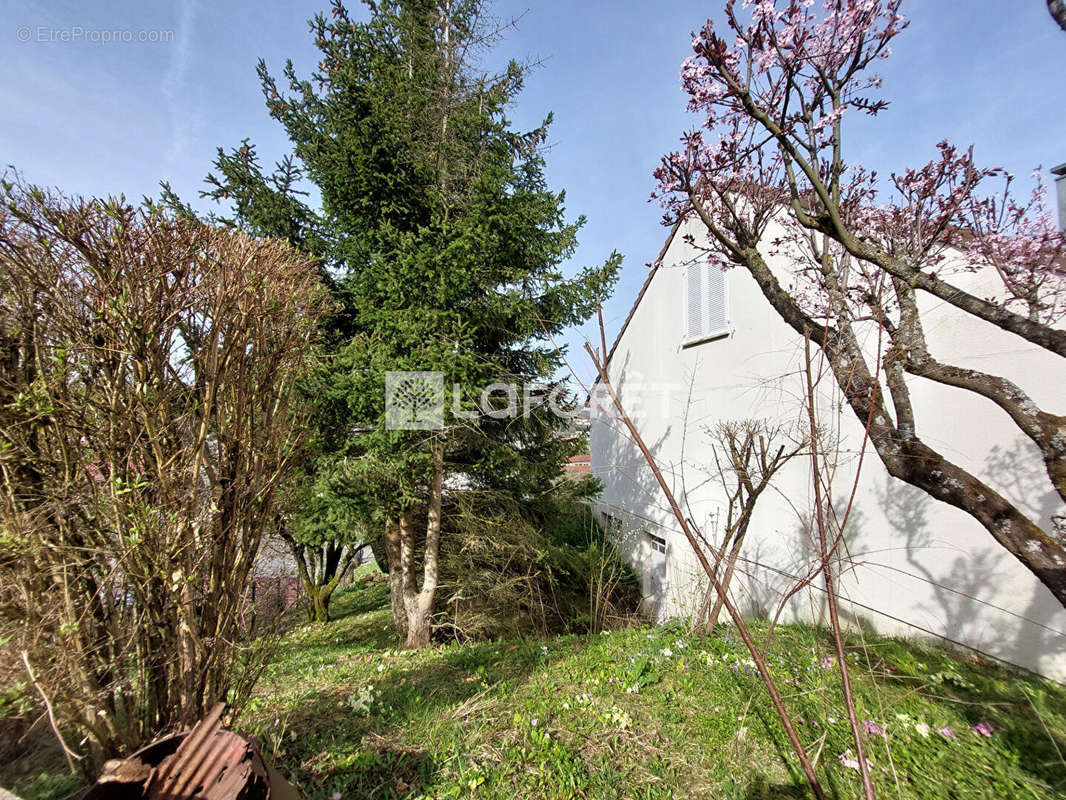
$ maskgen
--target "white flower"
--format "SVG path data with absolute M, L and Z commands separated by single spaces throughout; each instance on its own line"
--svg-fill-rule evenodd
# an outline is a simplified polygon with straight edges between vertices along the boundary
M 538 718 L 535 718 L 531 719 L 531 726 L 533 727 L 537 727 L 539 723 L 539 722 Z
M 665 648 L 660 652 L 664 657 L 669 658 L 673 656 L 673 651 L 669 648 Z
M 850 748 L 838 756 L 838 760 L 840 761 L 841 765 L 847 768 L 858 771 L 859 769 L 859 764 L 857 760 L 851 757 L 852 754 Z
M 628 713 L 615 705 L 607 714 L 605 718 L 607 721 L 616 725 L 621 729 L 626 729 L 632 724 L 632 720 Z

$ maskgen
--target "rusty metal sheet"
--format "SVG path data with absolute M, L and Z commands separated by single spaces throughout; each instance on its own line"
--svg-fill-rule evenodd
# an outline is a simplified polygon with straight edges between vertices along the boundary
M 109 762 L 97 783 L 86 796 L 85 800 L 245 800 L 302 800 L 302 795 L 275 770 L 267 765 L 256 747 L 249 739 L 220 727 L 225 705 L 220 703 L 187 733 L 169 737 L 146 747 L 124 760 Z

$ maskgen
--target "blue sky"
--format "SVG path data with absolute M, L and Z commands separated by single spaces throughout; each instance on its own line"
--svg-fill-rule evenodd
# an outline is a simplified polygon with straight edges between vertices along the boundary
M 267 160 L 284 153 L 285 141 L 264 108 L 253 67 L 262 56 L 276 73 L 288 56 L 305 75 L 315 61 L 305 22 L 324 2 L 216 2 L 180 0 L 170 3 L 0 0 L 0 40 L 5 64 L 0 73 L 0 163 L 15 165 L 30 181 L 81 194 L 156 195 L 159 180 L 169 180 L 181 195 L 194 200 L 216 149 L 251 137 Z M 664 237 L 658 206 L 646 200 L 653 187 L 651 172 L 688 124 L 678 78 L 679 63 L 689 52 L 690 32 L 721 11 L 723 0 L 697 2 L 502 0 L 494 8 L 500 17 L 522 16 L 494 56 L 543 59 L 510 116 L 518 127 L 533 127 L 550 109 L 555 115 L 547 173 L 553 187 L 566 189 L 568 211 L 589 217 L 573 268 L 601 260 L 614 248 L 625 255 L 622 281 L 605 310 L 609 337 L 617 331 Z M 895 41 L 893 58 L 884 63 L 885 94 L 893 103 L 881 117 L 856 132 L 851 157 L 885 173 L 928 161 L 940 138 L 975 147 L 978 159 L 1027 177 L 1038 164 L 1047 168 L 1066 161 L 1066 37 L 1054 24 L 1042 0 L 910 0 L 903 5 L 912 26 Z M 128 31 L 133 41 L 102 41 L 105 31 Z M 575 351 L 574 363 L 585 377 L 592 371 Z

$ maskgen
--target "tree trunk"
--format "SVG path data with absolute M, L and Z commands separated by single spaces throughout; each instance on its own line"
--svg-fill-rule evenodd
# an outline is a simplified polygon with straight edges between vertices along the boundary
M 367 544 L 357 547 L 347 546 L 340 540 L 326 542 L 320 546 L 307 545 L 298 541 L 287 532 L 279 520 L 278 527 L 281 537 L 287 544 L 299 571 L 299 575 L 308 599 L 307 615 L 310 623 L 329 622 L 329 607 L 332 595 L 354 562 L 356 557 Z
M 1003 377 L 939 362 L 929 352 L 914 289 L 895 278 L 893 284 L 900 311 L 900 323 L 892 338 L 892 347 L 885 361 L 886 372 L 896 367 L 897 357 L 902 361 L 902 368 L 911 374 L 978 394 L 997 404 L 1041 451 L 1048 475 L 1061 498 L 1066 502 L 1066 418 L 1043 411 L 1019 386 Z M 903 378 L 899 374 L 895 385 L 900 386 Z M 903 385 L 902 394 L 910 394 Z M 893 388 L 894 400 L 897 393 Z
M 715 601 L 706 622 L 705 633 L 710 634 L 716 625 L 724 603 L 724 593 L 728 591 L 734 574 L 735 568 L 746 533 L 746 527 L 741 531 L 736 538 L 731 549 L 726 565 L 726 569 L 720 581 L 722 592 L 717 594 Z
M 716 592 L 713 579 L 709 583 L 700 606 L 697 629 L 704 635 L 710 635 L 713 631 L 714 624 L 710 620 L 710 615 L 713 603 L 715 620 L 720 612 L 721 606 L 721 596 Z M 717 577 L 731 540 L 731 534 L 728 524 L 721 546 L 716 550 L 712 548 L 714 558 L 713 569 L 715 578 Z
M 757 249 L 749 248 L 741 254 L 743 264 L 759 285 L 764 295 L 783 320 L 802 336 L 809 336 L 823 351 L 848 404 L 859 420 L 868 425 L 870 441 L 889 474 L 967 513 L 980 523 L 994 539 L 1035 575 L 1062 605 L 1066 607 L 1066 549 L 1026 517 L 1005 498 L 964 469 L 952 463 L 912 434 L 902 431 L 892 423 L 880 385 L 873 377 L 861 348 L 846 323 L 834 329 L 820 324 L 809 317 L 780 285 Z
M 814 381 L 812 375 L 811 345 L 809 337 L 805 337 L 805 371 L 807 395 L 807 410 L 810 429 L 810 444 L 817 538 L 831 626 L 841 680 L 841 688 L 852 732 L 865 800 L 876 800 L 876 792 L 865 751 L 865 745 L 857 713 L 840 625 L 836 591 L 833 575 L 832 551 L 837 544 L 829 541 L 827 515 L 827 506 L 831 507 L 831 496 L 823 500 L 822 467 L 819 452 L 819 430 L 816 417 Z
M 323 586 L 315 585 L 306 587 L 310 603 L 309 612 L 310 621 L 316 623 L 324 623 L 329 621 L 329 600 L 332 592 Z
M 439 553 L 443 484 L 443 449 L 438 445 L 433 449 L 434 469 L 429 488 L 422 587 L 416 593 L 413 565 L 413 533 L 411 529 L 409 512 L 401 517 L 401 537 L 405 585 L 404 598 L 407 611 L 407 635 L 405 643 L 406 648 L 416 649 L 429 646 L 432 629 L 431 619 L 435 608 L 436 594 L 439 578 Z
M 403 573 L 401 558 L 400 528 L 397 520 L 388 515 L 385 524 L 385 550 L 388 567 L 388 578 L 392 616 L 394 627 L 400 638 L 405 638 L 407 634 L 407 617 L 404 598 Z
M 418 649 L 426 647 L 430 644 L 432 629 L 432 607 L 424 605 L 416 599 L 414 606 L 407 609 L 406 637 L 404 646 L 409 649 Z

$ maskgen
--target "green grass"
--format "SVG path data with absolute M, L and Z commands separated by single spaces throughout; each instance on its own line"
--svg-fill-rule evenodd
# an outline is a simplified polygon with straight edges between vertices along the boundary
M 290 631 L 237 727 L 256 736 L 265 754 L 313 799 L 342 798 L 806 798 L 794 759 L 781 748 L 780 728 L 742 644 L 728 631 L 710 638 L 691 637 L 681 626 L 649 627 L 589 636 L 444 646 L 414 652 L 395 649 L 384 582 L 359 582 L 335 599 L 334 622 Z M 878 727 L 866 736 L 882 798 L 1052 798 L 1066 791 L 1066 688 L 928 645 L 870 636 L 849 642 L 861 718 Z M 771 664 L 831 797 L 858 797 L 858 774 L 840 761 L 853 746 L 839 694 L 836 669 L 822 667 L 830 649 L 824 633 L 806 626 L 780 627 L 769 649 Z M 971 729 L 982 722 L 992 729 L 989 737 Z M 765 640 L 766 626 L 755 625 L 757 639 Z
M 394 649 L 383 582 L 360 584 L 337 598 L 336 620 L 326 626 L 300 628 L 287 636 L 281 655 L 268 670 L 242 723 L 310 797 L 518 798 L 805 797 L 794 761 L 777 743 L 784 739 L 742 644 L 728 632 L 711 638 L 692 637 L 680 626 L 650 627 L 594 636 L 564 636 L 549 640 L 451 645 L 415 652 Z M 1066 692 L 1061 686 L 929 646 L 868 636 L 849 642 L 861 717 L 887 733 L 866 736 L 882 797 L 1055 797 L 1066 788 Z M 840 797 L 856 797 L 857 773 L 840 762 L 853 744 L 839 695 L 836 669 L 821 666 L 830 649 L 824 633 L 802 626 L 780 627 L 770 647 L 770 660 L 829 791 Z M 984 737 L 971 727 L 986 723 L 993 735 Z M 764 640 L 766 627 L 755 625 L 756 636 Z

